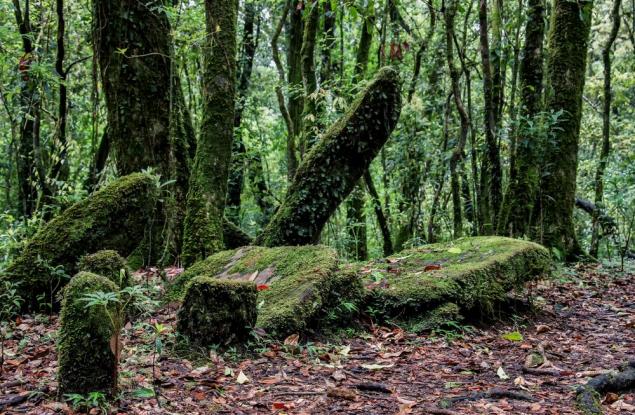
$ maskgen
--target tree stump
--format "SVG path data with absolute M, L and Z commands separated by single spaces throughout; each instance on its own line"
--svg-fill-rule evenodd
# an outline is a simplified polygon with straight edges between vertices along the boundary
M 229 344 L 248 340 L 252 327 L 256 324 L 257 310 L 257 292 L 256 285 L 252 282 L 216 279 L 208 276 L 198 276 L 189 283 L 183 303 L 178 313 L 177 331 L 185 336 L 194 344 L 201 346 L 208 346 L 216 344 Z
M 101 392 L 112 397 L 116 391 L 118 359 L 120 347 L 119 332 L 121 325 L 121 312 L 119 303 L 111 301 L 104 304 L 89 305 L 85 299 L 88 294 L 99 292 L 118 292 L 117 285 L 105 277 L 86 272 L 80 272 L 65 286 L 61 312 L 58 351 L 58 375 L 60 396 L 70 393 L 85 394 L 92 392 Z

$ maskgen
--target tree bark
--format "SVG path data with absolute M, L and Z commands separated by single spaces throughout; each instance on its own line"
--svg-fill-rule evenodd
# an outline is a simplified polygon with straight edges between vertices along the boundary
M 203 88 L 204 106 L 202 126 L 191 176 L 187 198 L 187 210 L 184 229 L 183 254 L 183 262 L 188 265 L 224 248 L 223 240 L 222 225 L 231 155 L 235 109 L 236 53 L 237 0 L 205 0 L 205 7 L 209 49 L 205 56 L 204 84 Z
M 38 180 L 34 143 L 39 141 L 38 121 L 40 116 L 39 103 L 40 99 L 35 76 L 30 70 L 30 66 L 35 57 L 35 48 L 32 41 L 36 34 L 30 20 L 30 7 L 29 0 L 25 1 L 25 6 L 23 11 L 18 0 L 13 0 L 15 18 L 22 41 L 24 55 L 20 59 L 20 64 L 19 68 L 22 79 L 20 91 L 20 116 L 18 117 L 20 137 L 17 147 L 16 161 L 19 186 L 20 213 L 26 217 L 31 217 L 35 211 L 38 197 Z
M 543 46 L 545 25 L 544 20 L 545 9 L 543 0 L 529 0 L 528 5 L 525 32 L 525 38 L 519 72 L 521 101 L 520 106 L 520 125 L 517 132 L 513 169 L 510 174 L 510 182 L 501 213 L 498 228 L 498 233 L 514 237 L 530 236 L 535 233 L 531 224 L 536 222 L 535 211 L 540 174 L 540 154 L 544 144 L 542 138 L 529 126 L 536 121 L 542 106 L 543 78 Z
M 389 68 L 385 68 L 380 71 L 366 89 L 359 94 L 349 111 L 327 131 L 303 161 L 289 189 L 282 205 L 264 231 L 257 239 L 257 244 L 266 246 L 299 245 L 318 243 L 321 230 L 331 215 L 352 190 L 390 135 L 399 118 L 401 99 L 397 72 Z
M 608 161 L 610 150 L 610 126 L 612 89 L 611 84 L 611 50 L 619 32 L 620 24 L 620 14 L 621 0 L 614 0 L 612 12 L 612 20 L 613 22 L 609 36 L 602 50 L 602 57 L 604 72 L 604 91 L 603 114 L 602 145 L 599 162 L 597 167 L 595 179 L 595 205 L 602 208 L 603 202 L 604 184 L 603 180 Z M 590 251 L 590 255 L 597 258 L 598 256 L 600 236 L 600 219 L 597 208 L 594 212 L 592 223 L 592 237 Z
M 460 118 L 460 137 L 454 148 L 450 161 L 450 171 L 451 187 L 453 206 L 453 222 L 454 238 L 458 238 L 462 236 L 463 231 L 462 224 L 461 181 L 459 169 L 462 160 L 470 123 L 469 117 L 461 99 L 460 83 L 460 73 L 454 62 L 454 50 L 453 50 L 455 34 L 454 29 L 454 21 L 457 9 L 457 5 L 454 0 L 449 0 L 446 4 L 445 14 L 446 36 L 446 57 L 451 79 L 452 94 L 456 108 Z
M 260 27 L 255 30 L 256 12 L 256 5 L 251 2 L 245 2 L 242 49 L 241 58 L 239 64 L 238 84 L 236 94 L 236 106 L 234 118 L 234 124 L 235 134 L 232 147 L 232 157 L 230 175 L 228 186 L 226 209 L 225 213 L 228 219 L 235 223 L 239 223 L 241 199 L 244 181 L 244 171 L 246 167 L 246 148 L 239 129 L 249 89 L 257 43 Z
M 548 38 L 546 74 L 546 109 L 554 113 L 562 113 L 557 126 L 552 130 L 553 142 L 545 147 L 541 204 L 543 216 L 543 232 L 542 243 L 551 248 L 555 248 L 568 260 L 578 257 L 582 252 L 576 237 L 573 222 L 573 211 L 575 199 L 579 137 L 582 103 L 582 96 L 585 80 L 586 63 L 591 21 L 593 2 L 588 0 L 573 2 L 566 0 L 554 0 Z
M 490 234 L 494 232 L 498 212 L 502 198 L 500 156 L 497 140 L 496 109 L 495 95 L 490 58 L 488 27 L 487 0 L 480 0 L 479 15 L 480 46 L 483 72 L 483 82 L 484 110 L 485 118 L 484 122 L 486 142 L 486 151 L 482 158 L 482 162 L 480 188 L 481 199 L 479 203 L 480 213 L 479 221 L 482 234 Z
M 318 88 L 315 64 L 315 52 L 318 24 L 319 26 L 319 2 L 314 0 L 308 11 L 304 25 L 303 38 L 301 52 L 301 68 L 304 91 L 302 119 L 301 154 L 305 154 L 317 141 L 320 130 L 320 126 L 321 100 Z

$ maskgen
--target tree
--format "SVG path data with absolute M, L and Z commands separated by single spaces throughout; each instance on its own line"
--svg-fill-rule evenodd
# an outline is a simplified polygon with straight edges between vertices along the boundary
M 575 200 L 580 125 L 582 105 L 582 97 L 585 81 L 586 58 L 590 32 L 593 1 L 585 0 L 574 2 L 566 0 L 554 0 L 548 35 L 546 74 L 546 108 L 549 112 L 562 114 L 551 133 L 553 141 L 547 143 L 544 156 L 544 171 L 541 186 L 542 190 L 541 205 L 543 218 L 542 227 L 542 243 L 558 250 L 566 259 L 575 259 L 582 251 L 575 234 L 573 219 L 573 212 Z
M 205 5 L 208 40 L 205 58 L 203 93 L 204 105 L 202 126 L 190 179 L 187 197 L 187 209 L 184 228 L 183 261 L 188 265 L 224 248 L 222 226 L 231 156 L 235 108 L 236 50 L 237 0 L 206 0 Z
M 610 150 L 610 131 L 612 90 L 611 83 L 611 50 L 619 32 L 621 19 L 620 14 L 621 0 L 614 0 L 612 12 L 612 26 L 607 40 L 602 49 L 602 57 L 604 73 L 604 85 L 603 108 L 602 119 L 603 123 L 602 134 L 602 146 L 600 154 L 600 159 L 597 167 L 595 179 L 595 204 L 598 208 L 593 210 L 592 225 L 592 234 L 591 245 L 589 253 L 594 257 L 598 256 L 600 233 L 600 212 L 603 207 L 604 189 L 604 176 L 608 161 Z
M 545 143 L 531 126 L 539 121 L 538 116 L 542 108 L 543 72 L 544 10 L 544 0 L 530 0 L 527 7 L 527 19 L 525 27 L 525 42 L 519 69 L 521 102 L 520 107 L 520 125 L 517 131 L 516 144 L 516 154 L 512 155 L 515 159 L 510 176 L 510 181 L 500 218 L 498 228 L 499 233 L 518 237 L 534 235 L 531 224 L 536 222 L 537 213 L 534 208 L 538 197 L 538 188 L 540 181 L 540 155 Z

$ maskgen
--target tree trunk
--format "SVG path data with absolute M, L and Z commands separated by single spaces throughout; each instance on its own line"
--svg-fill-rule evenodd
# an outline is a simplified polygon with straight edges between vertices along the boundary
M 301 51 L 301 68 L 304 91 L 302 122 L 303 127 L 301 139 L 301 154 L 305 154 L 316 143 L 320 131 L 321 99 L 319 94 L 315 64 L 315 52 L 318 24 L 319 26 L 319 2 L 315 0 L 310 7 L 305 21 L 303 35 L 303 41 Z
M 293 137 L 289 138 L 289 144 L 288 153 L 293 152 L 293 155 L 288 154 L 288 178 L 290 182 L 293 178 L 297 168 L 297 163 L 295 151 L 299 143 L 301 134 L 303 130 L 302 117 L 304 102 L 302 70 L 302 50 L 304 27 L 303 18 L 304 6 L 304 2 L 296 0 L 291 0 L 290 17 L 285 30 L 287 37 L 287 68 L 288 100 L 287 105 L 290 118 L 293 124 Z
M 383 211 L 380 198 L 372 179 L 369 168 L 364 173 L 364 179 L 373 204 L 373 207 L 375 212 L 382 237 L 383 245 L 383 250 L 384 256 L 390 256 L 393 252 L 393 245 L 390 230 L 386 216 Z
M 393 69 L 385 68 L 380 71 L 366 89 L 359 94 L 349 111 L 327 131 L 306 157 L 299 168 L 282 205 L 264 231 L 257 239 L 257 243 L 266 246 L 297 245 L 309 244 L 318 242 L 322 228 L 332 214 L 352 190 L 390 135 L 399 117 L 401 102 L 398 75 Z
M 482 163 L 480 187 L 481 200 L 479 203 L 480 213 L 479 221 L 482 234 L 490 234 L 494 232 L 494 226 L 502 198 L 501 191 L 501 178 L 500 155 L 497 141 L 496 110 L 495 94 L 490 59 L 487 8 L 487 0 L 480 0 L 479 21 L 480 45 L 483 71 L 483 90 L 485 122 L 486 151 L 482 158 Z
M 191 176 L 187 198 L 187 210 L 184 229 L 183 262 L 188 265 L 224 248 L 222 225 L 231 155 L 235 109 L 236 51 L 237 0 L 206 0 L 205 4 L 208 39 L 208 51 L 205 56 L 204 84 L 203 88 L 204 106 L 202 127 Z
M 470 121 L 462 101 L 459 82 L 460 80 L 460 73 L 454 62 L 454 21 L 457 9 L 456 0 L 449 0 L 446 4 L 446 8 L 444 13 L 446 29 L 446 57 L 451 79 L 452 94 L 454 98 L 454 102 L 460 117 L 460 137 L 453 151 L 450 161 L 450 168 L 451 188 L 453 204 L 453 222 L 454 238 L 458 238 L 462 236 L 462 213 L 460 175 L 459 169 L 463 158 L 464 149 L 466 144 Z
M 603 137 L 599 163 L 597 167 L 595 179 L 595 205 L 601 209 L 603 204 L 603 180 L 608 160 L 610 149 L 610 127 L 611 105 L 611 50 L 619 32 L 620 24 L 620 14 L 621 0 L 614 0 L 612 12 L 612 18 L 613 22 L 610 34 L 602 50 L 602 56 L 604 71 L 604 86 L 603 125 Z M 594 257 L 598 256 L 600 236 L 600 223 L 599 210 L 594 210 L 592 225 L 592 238 L 590 250 L 590 255 Z
M 572 259 L 583 253 L 576 238 L 573 221 L 573 211 L 575 199 L 579 137 L 582 103 L 582 96 L 585 80 L 586 62 L 592 14 L 593 2 L 586 0 L 575 2 L 564 0 L 554 0 L 548 38 L 546 77 L 546 109 L 554 113 L 561 112 L 562 114 L 556 127 L 552 130 L 553 142 L 545 147 L 541 204 L 543 216 L 543 236 L 542 241 L 546 246 L 555 248 L 567 259 Z
M 525 33 L 525 39 L 519 71 L 521 100 L 520 105 L 520 125 L 517 131 L 516 147 L 509 185 L 500 217 L 498 228 L 498 233 L 516 237 L 529 236 L 534 233 L 531 228 L 536 219 L 534 210 L 540 177 L 540 159 L 541 150 L 544 145 L 541 139 L 530 127 L 530 123 L 534 123 L 541 109 L 543 84 L 543 44 L 545 27 L 544 22 L 544 0 L 529 0 Z
M 365 199 L 365 192 L 360 180 L 346 200 L 346 224 L 348 236 L 348 242 L 346 246 L 348 254 L 351 258 L 358 260 L 365 260 L 368 256 L 366 222 L 366 216 L 364 211 Z M 368 65 L 370 49 L 372 43 L 373 33 L 372 27 L 374 20 L 374 2 L 370 1 L 366 9 L 363 19 L 356 57 L 356 61 L 352 80 L 353 88 L 360 85 L 360 83 L 365 77 Z
M 35 48 L 32 41 L 36 35 L 35 31 L 30 22 L 29 0 L 25 2 L 24 12 L 18 0 L 13 0 L 16 23 L 22 40 L 24 54 L 20 59 L 19 69 L 22 79 L 20 94 L 20 117 L 18 117 L 20 137 L 17 147 L 16 162 L 19 187 L 20 213 L 26 217 L 31 217 L 36 208 L 38 196 L 38 181 L 34 142 L 39 141 L 38 122 L 40 116 L 39 105 L 39 94 L 36 80 L 30 70 L 31 64 L 35 58 Z
M 249 89 L 253 65 L 260 28 L 259 23 L 255 34 L 256 6 L 253 2 L 245 2 L 242 49 L 239 65 L 238 84 L 236 94 L 236 106 L 234 118 L 234 124 L 235 134 L 232 147 L 232 158 L 230 176 L 228 183 L 227 202 L 225 213 L 228 219 L 235 223 L 239 223 L 241 199 L 244 181 L 244 171 L 246 167 L 246 148 L 239 129 Z

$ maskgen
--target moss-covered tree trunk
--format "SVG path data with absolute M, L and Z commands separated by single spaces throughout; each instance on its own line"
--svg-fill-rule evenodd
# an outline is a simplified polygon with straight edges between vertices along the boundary
M 182 243 L 181 238 L 189 174 L 190 155 L 196 144 L 189 113 L 185 105 L 180 82 L 174 61 L 170 35 L 171 30 L 167 15 L 163 9 L 168 0 L 152 0 L 148 2 L 133 2 L 125 0 L 93 0 L 94 14 L 93 34 L 105 96 L 108 125 L 103 148 L 113 156 L 119 174 L 123 175 L 151 168 L 165 181 L 175 180 L 168 189 L 172 196 L 157 216 L 156 235 L 153 235 L 153 252 L 149 259 L 153 263 L 160 258 L 167 261 L 178 255 Z M 164 229 L 166 233 L 159 235 L 158 231 Z M 99 155 L 103 163 L 103 151 Z
M 95 52 L 98 58 L 108 114 L 107 119 L 111 149 L 119 174 L 125 175 L 152 167 L 166 180 L 170 176 L 170 140 L 169 136 L 170 102 L 170 27 L 166 14 L 160 11 L 165 2 L 161 0 L 142 2 L 122 0 L 94 0 L 94 26 Z
M 548 111 L 562 113 L 558 123 L 551 131 L 554 140 L 546 145 L 544 159 L 541 206 L 543 218 L 542 240 L 545 245 L 559 250 L 569 260 L 582 252 L 576 237 L 573 222 L 573 211 L 575 200 L 579 137 L 582 103 L 582 96 L 585 80 L 585 71 L 593 5 L 593 1 L 583 0 L 574 2 L 566 0 L 554 0 L 548 38 L 546 77 L 546 107 Z
M 392 68 L 382 68 L 365 90 L 358 95 L 349 111 L 325 132 L 322 138 L 307 155 L 299 168 L 282 205 L 256 242 L 265 246 L 300 245 L 315 243 L 319 240 L 321 229 L 335 210 L 350 193 L 390 135 L 399 118 L 401 103 L 398 74 Z
M 313 2 L 309 9 L 305 21 L 303 35 L 303 42 L 301 50 L 301 65 L 304 90 L 304 104 L 302 116 L 302 122 L 303 126 L 301 140 L 301 153 L 303 154 L 309 151 L 317 140 L 320 132 L 320 118 L 322 110 L 322 100 L 319 94 L 315 61 L 315 52 L 320 9 L 318 0 Z
M 286 23 L 285 31 L 287 43 L 287 80 L 289 89 L 287 106 L 289 117 L 293 126 L 293 135 L 287 138 L 287 175 L 290 182 L 292 180 L 298 167 L 296 149 L 298 148 L 300 136 L 302 131 L 302 114 L 304 106 L 303 82 L 302 75 L 302 50 L 304 27 L 303 21 L 304 3 L 296 0 L 290 0 L 289 20 Z
M 237 0 L 206 0 L 205 4 L 208 39 L 205 61 L 203 93 L 204 105 L 202 128 L 198 143 L 187 196 L 187 210 L 184 229 L 184 240 L 182 257 L 185 264 L 190 264 L 223 248 L 223 240 L 222 225 L 231 156 L 235 108 L 236 50 Z
M 540 178 L 540 164 L 539 155 L 544 144 L 530 127 L 529 122 L 534 122 L 541 109 L 543 85 L 543 44 L 545 27 L 544 16 L 544 0 L 529 0 L 527 7 L 527 20 L 525 30 L 525 42 L 519 72 L 520 80 L 521 106 L 520 111 L 522 124 L 517 131 L 515 161 L 512 166 L 509 185 L 499 220 L 498 233 L 513 236 L 531 235 L 531 223 L 536 221 L 534 210 Z

